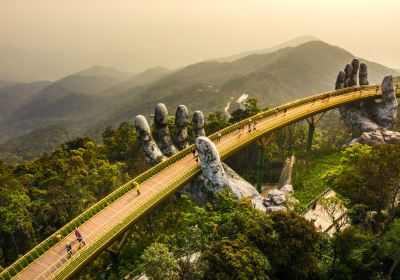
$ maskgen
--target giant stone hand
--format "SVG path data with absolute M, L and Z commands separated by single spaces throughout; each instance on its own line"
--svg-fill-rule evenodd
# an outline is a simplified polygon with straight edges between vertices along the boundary
M 370 100 L 343 106 L 339 108 L 340 114 L 345 123 L 351 130 L 354 138 L 351 144 L 362 143 L 360 144 L 395 143 L 400 143 L 400 133 L 388 130 L 393 128 L 397 115 L 398 104 L 393 84 L 392 76 L 386 76 L 382 83 L 382 98 L 380 101 Z M 360 86 L 369 84 L 368 79 L 368 72 L 366 63 L 359 63 L 358 59 L 353 59 L 352 64 L 347 64 L 344 71 L 339 72 L 335 85 L 335 89 L 341 89 L 347 87 L 357 86 L 357 71 Z
M 192 118 L 193 137 L 196 141 L 196 145 L 200 160 L 202 170 L 202 174 L 196 178 L 181 190 L 200 202 L 206 202 L 208 195 L 227 188 L 231 190 L 237 199 L 247 197 L 251 199 L 254 206 L 264 211 L 266 209 L 262 202 L 262 198 L 254 187 L 242 178 L 226 165 L 221 162 L 217 149 L 212 141 L 205 137 L 204 124 L 204 117 L 201 111 L 195 111 Z M 135 125 L 138 137 L 144 151 L 147 159 L 150 164 L 156 164 L 160 162 L 178 151 L 188 147 L 187 134 L 188 109 L 183 105 L 178 106 L 175 116 L 175 134 L 174 145 L 171 138 L 167 124 L 168 112 L 164 104 L 160 103 L 156 105 L 154 121 L 154 141 L 150 131 L 150 127 L 144 116 L 140 115 L 135 118 Z

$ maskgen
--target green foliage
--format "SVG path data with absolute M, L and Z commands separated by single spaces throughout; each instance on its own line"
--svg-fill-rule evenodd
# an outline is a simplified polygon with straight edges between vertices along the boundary
M 104 144 L 105 148 L 105 153 L 109 161 L 113 163 L 118 162 L 123 162 L 127 164 L 129 169 L 131 173 L 136 173 L 143 170 L 144 164 L 144 156 L 141 149 L 137 139 L 135 130 L 132 124 L 124 122 L 115 130 L 110 127 L 106 127 L 103 132 L 102 136 L 102 140 Z
M 336 167 L 340 157 L 340 153 L 333 152 L 328 154 L 320 153 L 316 153 L 299 155 L 296 160 L 293 171 L 293 175 L 294 197 L 299 200 L 301 207 L 305 207 L 309 203 L 321 193 L 328 188 L 329 185 L 323 180 L 323 176 L 328 169 Z
M 394 270 L 400 262 L 400 218 L 394 220 L 389 229 L 383 236 L 383 240 L 381 246 L 382 251 L 384 255 L 390 258 L 393 262 L 387 274 L 387 279 L 391 279 Z
M 180 198 L 173 204 L 174 198 L 164 204 L 147 218 L 138 224 L 121 253 L 121 263 L 114 267 L 112 272 L 108 279 L 119 279 L 132 270 L 145 264 L 142 258 L 139 262 L 138 257 L 155 242 L 165 244 L 178 262 L 175 279 L 284 279 L 287 275 L 288 279 L 305 279 L 312 276 L 316 269 L 315 252 L 318 236 L 312 224 L 300 216 L 292 212 L 269 215 L 254 209 L 249 200 L 237 201 L 231 192 L 227 190 L 215 194 L 213 200 L 205 206 L 196 205 L 185 197 Z M 98 274 L 93 270 L 89 277 L 98 279 Z
M 202 257 L 207 260 L 208 265 L 204 275 L 204 279 L 218 279 L 222 280 L 235 279 L 269 279 L 268 272 L 271 268 L 271 267 L 266 256 L 262 254 L 260 250 L 252 246 L 246 236 L 240 235 L 233 240 L 225 239 L 211 243 L 209 248 Z
M 141 258 L 146 264 L 145 270 L 147 275 L 152 279 L 157 280 L 161 280 L 176 279 L 177 275 L 178 262 L 165 244 L 155 242 L 147 248 L 142 255 Z
M 229 120 L 230 123 L 235 123 L 252 116 L 255 115 L 260 112 L 257 99 L 253 98 L 249 98 L 251 99 L 246 100 L 244 104 L 245 108 L 244 110 L 242 109 L 238 109 L 234 111 L 231 113 L 231 117 Z
M 211 112 L 208 114 L 207 121 L 205 124 L 205 129 L 206 135 L 209 135 L 214 133 L 230 125 L 230 124 L 223 113 L 218 112 L 214 113 Z
M 343 226 L 348 222 L 346 218 L 340 219 L 340 215 L 345 214 L 346 210 L 343 200 L 337 195 L 333 195 L 335 196 L 323 197 L 317 201 L 319 205 L 321 205 L 322 208 L 328 216 L 331 223 L 335 225 L 335 229 L 338 233 Z
M 45 153 L 49 153 L 59 146 L 63 143 L 71 139 L 75 133 L 68 129 L 58 126 L 49 126 L 44 128 L 40 128 L 29 133 L 12 139 L 0 145 L 0 158 L 5 162 L 12 164 L 16 164 L 25 161 L 31 160 Z
M 315 255 L 316 245 L 319 237 L 312 223 L 306 220 L 298 214 L 294 212 L 279 212 L 273 215 L 272 214 L 273 227 L 278 235 L 277 242 L 273 243 L 272 247 L 267 249 L 269 252 L 267 254 L 275 273 L 277 279 L 309 279 L 317 272 L 317 260 Z
M 395 199 L 396 195 L 400 189 L 400 145 L 382 145 L 368 146 L 358 145 L 347 149 L 343 152 L 342 157 L 338 165 L 327 172 L 325 178 L 326 182 L 341 194 L 349 200 L 349 207 L 357 206 L 357 210 L 360 215 L 360 206 L 365 205 L 364 213 L 368 210 L 377 211 L 378 214 L 376 218 L 376 223 L 382 223 L 385 219 L 382 212 L 385 208 L 389 210 L 389 215 L 385 220 L 390 222 L 393 217 L 395 206 Z
M 12 166 L 0 163 L 0 218 L 2 222 L 0 228 L 0 245 L 4 254 L 0 260 L 1 265 L 8 264 L 21 254 L 60 228 L 91 205 L 109 193 L 128 179 L 124 172 L 126 165 L 120 162 L 112 163 L 108 162 L 104 154 L 104 149 L 89 138 L 78 138 L 68 142 L 62 147 L 55 150 L 52 154 L 41 157 L 33 161 L 16 166 Z
M 378 253 L 378 245 L 376 237 L 369 232 L 365 232 L 355 227 L 352 226 L 345 229 L 341 232 L 335 234 L 332 240 L 333 256 L 330 271 L 328 274 L 330 279 L 376 279 L 381 277 L 380 270 L 380 259 Z

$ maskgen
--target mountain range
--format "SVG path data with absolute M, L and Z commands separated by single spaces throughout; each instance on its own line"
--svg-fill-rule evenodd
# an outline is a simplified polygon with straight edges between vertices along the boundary
M 307 35 L 303 35 L 290 40 L 279 44 L 272 47 L 266 48 L 259 50 L 248 51 L 233 55 L 226 57 L 215 59 L 216 61 L 221 62 L 232 62 L 236 60 L 240 59 L 253 54 L 261 54 L 270 53 L 284 48 L 291 47 L 295 47 L 304 43 L 312 41 L 319 41 L 319 39 L 313 36 Z
M 0 106 L 1 112 L 0 117 L 1 143 L 36 130 L 52 126 L 59 126 L 92 136 L 98 136 L 107 125 L 115 126 L 125 121 L 132 122 L 135 115 L 140 114 L 147 116 L 152 113 L 156 104 L 160 102 L 165 103 L 172 115 L 179 104 L 186 104 L 190 112 L 201 110 L 205 113 L 213 111 L 223 111 L 228 103 L 233 107 L 239 97 L 245 95 L 258 99 L 261 107 L 274 106 L 281 103 L 332 89 L 338 72 L 356 56 L 341 48 L 310 38 L 310 41 L 294 46 L 285 46 L 275 51 L 271 50 L 255 51 L 248 55 L 241 54 L 236 57 L 201 62 L 178 69 L 153 68 L 137 74 L 133 74 L 111 68 L 97 66 L 72 74 L 54 82 L 22 83 L 0 84 Z M 396 70 L 359 58 L 368 65 L 370 83 L 380 83 L 385 75 L 400 75 Z

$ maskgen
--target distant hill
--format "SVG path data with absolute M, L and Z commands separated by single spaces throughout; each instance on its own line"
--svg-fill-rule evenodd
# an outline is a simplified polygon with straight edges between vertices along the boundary
M 18 82 L 13 81 L 9 81 L 0 79 L 0 88 L 6 86 L 7 86 L 18 83 Z
M 47 82 L 44 87 L 38 88 L 33 86 L 29 89 L 36 94 L 33 98 L 27 99 L 25 103 L 17 102 L 18 106 L 10 106 L 4 110 L 5 114 L 0 114 L 0 127 L 3 133 L 0 136 L 0 142 L 4 142 L 11 137 L 16 137 L 36 129 L 50 125 L 61 125 L 65 127 L 77 127 L 81 129 L 85 128 L 95 121 L 98 116 L 106 115 L 108 110 L 115 110 L 109 106 L 119 101 L 113 101 L 117 95 L 122 93 L 129 88 L 141 86 L 154 82 L 166 76 L 171 71 L 164 68 L 152 68 L 136 75 L 106 67 L 94 66 L 61 79 L 52 83 Z M 0 100 L 0 109 L 3 102 L 5 107 L 11 102 L 6 103 Z
M 160 67 L 151 68 L 132 76 L 126 81 L 111 87 L 103 91 L 102 96 L 114 96 L 132 88 L 144 86 L 150 84 L 159 80 L 163 78 L 173 71 L 166 68 Z
M 5 83 L 0 89 L 0 121 L 7 117 L 13 112 L 17 110 L 32 100 L 36 94 L 42 90 L 51 83 L 47 81 L 40 81 L 42 82 L 26 83 Z
M 172 114 L 179 104 L 186 104 L 191 112 L 195 110 L 212 111 L 222 111 L 228 102 L 234 101 L 244 94 L 257 98 L 262 107 L 271 106 L 320 92 L 332 89 L 338 72 L 353 59 L 354 55 L 343 49 L 320 41 L 312 41 L 296 47 L 290 47 L 266 54 L 254 54 L 229 63 L 212 61 L 190 65 L 171 74 L 146 89 L 133 88 L 120 98 L 118 108 L 109 116 L 105 116 L 97 126 L 108 124 L 117 124 L 123 121 L 132 120 L 133 115 L 140 114 L 147 115 L 152 112 L 155 104 L 159 102 L 165 102 Z M 366 61 L 369 68 L 369 79 L 371 83 L 380 83 L 384 76 L 390 74 L 399 74 L 394 70 L 376 63 Z
M 63 143 L 77 136 L 77 133 L 71 131 L 59 126 L 50 126 L 38 129 L 19 137 L 14 138 L 0 145 L 0 158 L 10 163 L 15 163 L 32 159 L 42 154 L 51 152 Z
M 127 80 L 133 76 L 135 75 L 133 74 L 125 71 L 121 71 L 111 67 L 107 67 L 96 65 L 86 69 L 85 69 L 74 74 L 81 76 L 92 76 L 103 77 L 112 78 L 116 80 L 121 82 Z
M 248 51 L 238 54 L 222 58 L 216 59 L 215 60 L 219 62 L 231 62 L 250 55 L 255 54 L 261 54 L 270 53 L 284 48 L 291 47 L 295 47 L 310 41 L 315 41 L 319 40 L 319 39 L 313 36 L 305 35 L 303 35 L 277 45 L 272 47 L 259 50 Z
M 100 131 L 107 125 L 117 125 L 125 121 L 132 122 L 135 115 L 140 114 L 147 116 L 154 110 L 155 103 L 164 102 L 172 115 L 179 104 L 187 104 L 191 114 L 194 110 L 201 110 L 206 113 L 212 111 L 223 111 L 227 103 L 233 103 L 243 94 L 257 98 L 261 107 L 272 106 L 333 88 L 338 71 L 353 59 L 354 55 L 343 49 L 320 41 L 313 41 L 294 47 L 287 47 L 271 53 L 254 54 L 229 62 L 205 61 L 173 71 L 161 68 L 150 69 L 134 76 L 123 82 L 118 82 L 115 78 L 108 76 L 95 76 L 99 73 L 103 73 L 104 69 L 84 70 L 90 75 L 74 74 L 51 84 L 36 94 L 34 99 L 10 114 L 0 122 L 0 142 L 46 126 L 55 125 L 75 129 L 82 133 Z M 369 78 L 371 83 L 380 83 L 384 76 L 389 74 L 400 75 L 396 71 L 376 63 L 367 62 L 369 69 Z
M 24 103 L 19 102 L 20 106 L 16 108 L 8 107 L 8 114 L 1 118 L 0 126 L 3 132 L 0 136 L 0 142 L 3 142 L 11 137 L 15 137 L 36 129 L 50 125 L 60 125 L 68 127 L 84 126 L 88 124 L 99 110 L 98 104 L 102 99 L 95 96 L 108 88 L 120 82 L 114 78 L 106 76 L 90 76 L 74 74 L 49 84 L 38 92 L 36 90 L 34 97 L 29 99 Z M 35 88 L 27 86 L 31 91 Z

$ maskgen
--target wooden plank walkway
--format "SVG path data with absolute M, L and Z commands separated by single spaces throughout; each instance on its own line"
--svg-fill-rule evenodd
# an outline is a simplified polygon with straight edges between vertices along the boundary
M 86 243 L 86 245 L 79 249 L 73 232 L 42 255 L 18 274 L 15 279 L 33 280 L 36 279 L 51 279 L 57 271 L 63 268 L 68 259 L 65 247 L 66 242 L 69 241 L 73 244 L 73 252 L 72 259 L 77 254 L 79 250 L 84 250 L 93 244 L 95 240 L 111 228 L 118 226 L 118 223 L 130 212 L 135 211 L 139 206 L 159 192 L 165 184 L 173 180 L 198 165 L 194 160 L 192 155 L 188 155 L 142 183 L 140 189 L 142 195 L 137 195 L 136 190 L 130 191 L 112 203 L 90 219 L 80 226 L 80 230 Z M 375 92 L 362 91 L 362 93 L 358 92 L 332 97 L 328 100 L 322 100 L 300 106 L 287 111 L 286 113 L 281 113 L 259 120 L 257 124 L 257 130 L 250 133 L 247 132 L 247 126 L 241 134 L 236 130 L 224 136 L 216 144 L 222 158 L 226 157 L 231 151 L 245 146 L 254 139 L 281 127 L 319 112 L 326 111 L 343 104 L 367 97 Z

